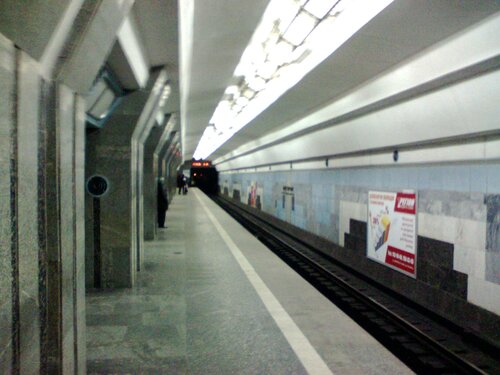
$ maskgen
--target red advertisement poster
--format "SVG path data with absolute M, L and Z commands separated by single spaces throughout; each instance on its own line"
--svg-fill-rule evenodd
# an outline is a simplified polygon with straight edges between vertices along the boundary
M 367 243 L 367 257 L 413 277 L 416 277 L 416 267 L 417 259 L 416 255 L 417 235 L 417 197 L 416 193 L 410 192 L 380 192 L 370 191 L 368 197 L 368 220 Z

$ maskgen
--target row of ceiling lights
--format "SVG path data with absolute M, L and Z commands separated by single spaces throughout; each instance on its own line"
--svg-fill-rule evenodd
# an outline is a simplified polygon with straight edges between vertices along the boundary
M 234 73 L 233 82 L 238 82 L 227 88 L 200 140 L 194 155 L 194 159 L 205 159 L 291 87 L 338 47 L 333 46 L 337 41 L 331 42 L 332 50 L 328 44 L 332 37 L 332 27 L 347 8 L 361 10 L 365 8 L 372 13 L 365 23 L 393 0 L 272 0 L 266 11 L 262 20 L 245 51 Z M 350 37 L 361 25 L 345 39 Z
M 223 99 L 219 104 L 223 106 L 230 106 L 233 113 L 239 113 L 260 91 L 264 90 L 268 82 L 277 76 L 280 69 L 299 60 L 308 51 L 303 48 L 299 48 L 304 42 L 307 37 L 333 7 L 337 7 L 342 0 L 303 0 L 299 1 L 291 1 L 279 18 L 272 23 L 267 39 L 263 42 L 253 46 L 249 50 L 249 58 L 244 60 L 236 70 L 236 76 L 244 76 L 239 85 L 232 85 L 227 88 Z M 216 125 L 217 116 L 209 122 Z M 341 10 L 336 10 L 334 14 L 339 14 Z

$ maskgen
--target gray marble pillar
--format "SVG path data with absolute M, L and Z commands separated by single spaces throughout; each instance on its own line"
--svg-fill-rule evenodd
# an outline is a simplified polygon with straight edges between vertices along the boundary
M 96 174 L 104 176 L 109 180 L 109 192 L 99 199 L 99 212 L 97 213 L 93 204 L 93 198 L 89 197 L 86 210 L 91 214 L 92 221 L 86 224 L 92 226 L 92 234 L 87 229 L 87 250 L 93 257 L 86 256 L 87 275 L 92 273 L 99 259 L 101 266 L 101 287 L 109 288 L 130 287 L 134 285 L 136 272 L 140 261 L 138 255 L 140 241 L 139 237 L 141 222 L 137 194 L 142 195 L 142 190 L 138 191 L 138 181 L 142 180 L 143 165 L 140 134 L 151 126 L 167 76 L 162 72 L 153 73 L 146 89 L 132 93 L 124 98 L 119 108 L 111 117 L 103 128 L 88 134 L 87 141 L 87 159 L 86 178 Z M 100 243 L 94 243 L 95 231 L 99 231 Z M 133 108 L 141 108 L 141 112 L 135 112 Z M 99 224 L 96 216 L 99 215 Z
M 46 286 L 46 329 L 43 333 L 45 346 L 47 351 L 47 373 L 85 373 L 85 310 L 83 270 L 84 243 L 82 178 L 84 167 L 83 151 L 84 137 L 84 112 L 83 99 L 63 84 L 46 84 L 42 99 L 44 116 L 42 123 L 45 127 L 44 138 L 41 144 L 44 151 L 44 159 L 41 165 L 44 184 L 44 193 L 41 197 L 43 207 L 42 211 L 45 216 L 45 235 L 46 271 L 44 275 Z
M 83 220 L 79 221 L 80 239 L 76 234 L 78 217 L 83 218 L 82 202 L 77 202 L 76 177 L 83 172 L 83 100 L 62 84 L 58 88 L 40 78 L 39 64 L 0 35 L 0 93 L 3 99 L 0 104 L 0 135 L 1 143 L 0 208 L 3 229 L 0 233 L 0 373 L 28 374 L 37 373 L 85 373 L 85 324 L 82 262 L 78 265 L 78 258 L 83 256 Z M 77 157 L 77 138 L 79 153 Z
M 74 325 L 75 339 L 73 344 L 75 353 L 75 373 L 81 375 L 86 374 L 86 313 L 85 308 L 86 304 L 85 295 L 85 189 L 85 100 L 80 96 L 76 96 L 75 101 L 75 115 L 74 148 L 73 154 L 74 160 L 74 208 L 75 212 L 74 223 L 75 258 L 74 277 L 74 297 L 73 301 L 75 314 L 74 321 Z
M 132 245 L 136 252 L 136 270 L 139 271 L 143 268 L 144 254 L 144 207 L 143 192 L 144 188 L 143 184 L 144 164 L 144 144 L 156 120 L 156 116 L 163 102 L 168 98 L 170 91 L 169 86 L 166 86 L 167 80 L 167 72 L 163 69 L 151 74 L 151 81 L 155 80 L 151 92 L 138 120 L 132 135 L 131 145 L 132 149 L 131 167 L 132 171 L 131 179 L 132 197 Z
M 2 98 L 0 102 L 0 229 L 0 350 L 0 373 L 5 374 L 11 373 L 14 359 L 19 350 L 14 346 L 15 336 L 13 332 L 13 303 L 14 281 L 12 269 L 13 263 L 12 229 L 14 214 L 11 199 L 11 158 L 13 151 L 12 135 L 15 122 L 14 112 L 15 68 L 15 50 L 14 45 L 0 34 L 0 72 L 0 94 Z
M 130 163 L 131 156 L 130 145 L 132 135 L 138 116 L 137 114 L 115 113 L 110 119 L 104 128 L 92 133 L 87 134 L 86 162 L 86 180 L 93 175 L 101 175 L 107 178 L 109 182 L 109 192 L 94 204 L 94 198 L 88 195 L 86 201 L 87 211 L 91 213 L 87 218 L 86 225 L 87 240 L 86 244 L 87 254 L 92 254 L 92 258 L 86 257 L 86 273 L 89 279 L 93 276 L 100 273 L 101 285 L 94 285 L 108 288 L 113 287 L 131 287 L 134 281 L 135 273 L 134 260 L 131 251 L 131 209 L 130 205 L 131 193 L 130 180 L 131 176 Z M 135 93 L 124 99 L 122 106 L 139 101 L 144 102 L 147 98 L 141 93 Z M 101 270 L 94 272 L 94 268 L 98 265 L 97 257 L 100 257 Z M 100 243 L 94 242 L 100 239 Z
M 85 345 L 85 274 L 84 249 L 85 245 L 84 210 L 84 155 L 85 135 L 84 102 L 81 96 L 90 87 L 116 39 L 116 33 L 132 7 L 134 0 L 84 1 L 55 1 L 48 4 L 8 0 L 0 2 L 0 130 L 0 297 L 0 373 L 27 374 L 86 374 Z
M 38 204 L 38 142 L 40 81 L 36 62 L 23 52 L 18 52 L 18 63 L 16 147 L 17 151 L 16 160 L 17 177 L 16 194 L 18 255 L 19 321 L 19 347 L 20 351 L 19 362 L 20 374 L 38 373 L 40 369 L 40 320 L 39 297 L 39 251 L 40 253 L 38 230 L 39 221 L 37 208 Z
M 152 128 L 148 137 L 144 145 L 144 163 L 143 168 L 144 172 L 142 185 L 144 186 L 143 192 L 144 212 L 143 216 L 144 224 L 144 241 L 154 240 L 155 236 L 155 228 L 157 224 L 157 176 L 154 167 L 154 151 L 158 143 L 165 128 L 165 123 L 160 126 L 156 126 Z
M 171 114 L 155 147 L 153 153 L 153 172 L 156 178 L 161 178 L 159 177 L 165 178 L 163 174 L 162 169 L 164 170 L 162 157 L 164 153 L 164 151 L 168 146 L 170 144 L 171 140 L 177 132 L 175 130 L 178 125 L 178 115 L 174 113 L 175 114 Z M 167 197 L 170 203 L 172 198 L 172 194 L 170 190 L 169 182 L 165 179 L 165 185 L 167 188 Z M 156 239 L 157 231 L 157 212 L 155 212 L 154 236 Z M 155 201 L 156 203 L 156 196 Z

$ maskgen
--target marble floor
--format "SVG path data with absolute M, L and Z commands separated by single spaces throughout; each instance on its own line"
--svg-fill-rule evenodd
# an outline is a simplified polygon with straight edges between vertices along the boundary
M 365 332 L 285 265 L 254 238 L 198 191 L 194 188 L 187 196 L 176 196 L 167 214 L 167 229 L 161 229 L 157 240 L 146 243 L 144 270 L 139 273 L 136 287 L 128 289 L 87 293 L 87 373 L 92 374 L 298 374 L 317 373 L 309 367 L 307 371 L 299 353 L 302 346 L 311 346 L 318 361 L 324 363 L 322 373 L 353 374 L 400 374 L 411 372 Z M 277 308 L 263 302 L 262 295 L 250 281 L 249 268 L 254 271 L 287 312 L 276 312 Z M 284 331 L 279 323 L 282 314 L 288 314 L 304 336 Z M 234 252 L 235 246 L 249 264 L 243 267 Z M 297 346 L 289 343 L 295 338 L 302 342 Z

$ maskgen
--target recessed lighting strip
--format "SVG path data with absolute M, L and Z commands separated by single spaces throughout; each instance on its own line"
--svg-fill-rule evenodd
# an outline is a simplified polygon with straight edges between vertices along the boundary
M 362 27 L 394 0 L 272 0 L 234 72 L 232 84 L 226 88 L 225 92 L 205 130 L 194 154 L 194 159 L 205 159 L 262 112 L 344 43 Z

